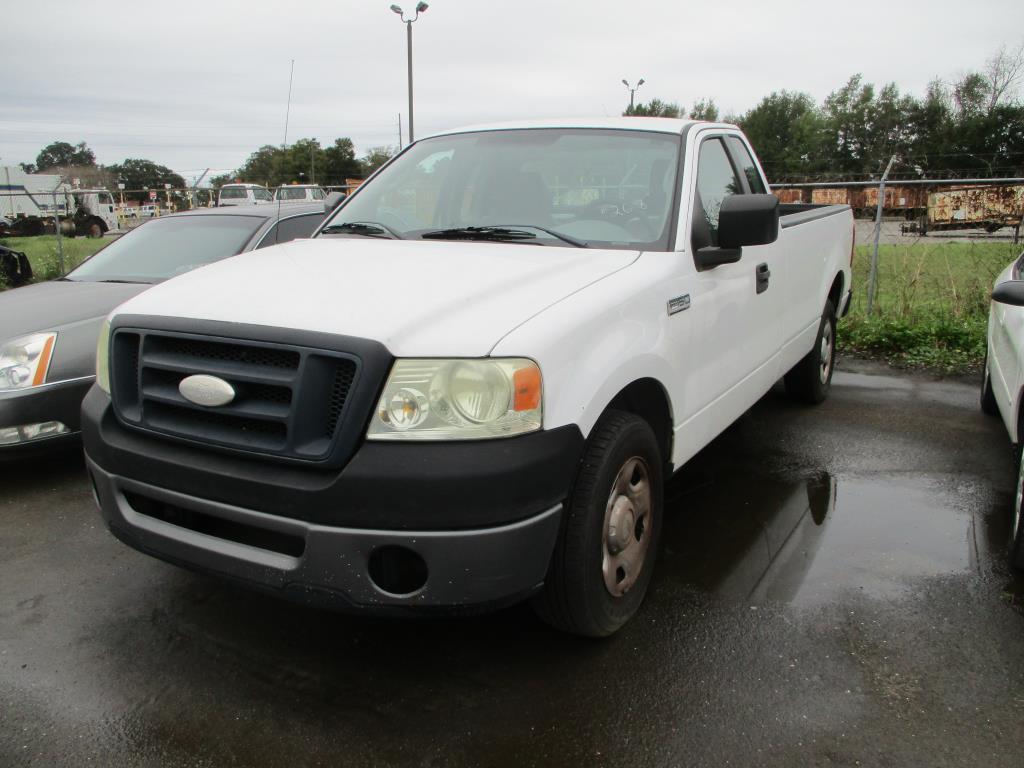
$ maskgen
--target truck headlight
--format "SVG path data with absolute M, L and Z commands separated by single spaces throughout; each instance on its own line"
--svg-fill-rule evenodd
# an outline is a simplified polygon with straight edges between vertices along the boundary
M 518 358 L 444 360 L 430 359 L 406 359 L 395 361 L 367 433 L 367 438 L 377 440 L 454 440 L 505 437 L 538 430 L 542 423 L 542 385 L 540 369 L 534 361 Z
M 109 318 L 102 323 L 97 343 L 96 360 L 96 383 L 103 391 L 109 395 L 111 390 L 110 381 L 109 349 L 110 345 L 110 325 Z
M 0 391 L 9 391 L 25 389 L 43 384 L 45 381 L 57 334 L 53 333 L 36 333 L 14 339 L 4 343 L 0 348 Z

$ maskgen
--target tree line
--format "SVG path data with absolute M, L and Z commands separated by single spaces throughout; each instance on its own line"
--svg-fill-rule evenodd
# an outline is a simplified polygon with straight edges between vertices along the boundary
M 346 179 L 366 177 L 394 155 L 394 148 L 386 146 L 372 148 L 357 159 L 353 143 L 350 138 L 339 138 L 325 148 L 315 139 L 301 139 L 286 147 L 264 146 L 253 152 L 239 169 L 209 179 L 214 187 L 236 180 L 274 186 L 291 183 L 315 183 L 325 186 L 346 185 Z M 81 187 L 102 187 L 116 191 L 119 184 L 125 184 L 125 199 L 144 200 L 147 196 L 146 190 L 182 189 L 188 186 L 184 178 L 167 167 L 146 159 L 129 158 L 119 163 L 108 165 L 97 164 L 94 152 L 83 142 L 74 144 L 57 140 L 40 150 L 34 163 L 19 163 L 26 173 L 59 173 L 68 180 L 78 179 Z
M 771 93 L 745 113 L 720 118 L 740 126 L 753 143 L 770 182 L 872 179 L 881 175 L 893 154 L 897 156 L 892 178 L 948 178 L 1024 176 L 1024 105 L 1017 98 L 1017 87 L 1024 75 L 1024 44 L 1014 51 L 1001 48 L 980 71 L 967 72 L 951 83 L 935 78 L 921 97 L 901 92 L 894 82 L 879 89 L 856 74 L 819 104 L 809 94 L 784 90 Z M 655 99 L 628 109 L 622 114 L 719 120 L 719 110 L 712 99 L 701 100 L 687 113 L 679 104 Z
M 357 159 L 353 141 L 347 137 L 338 139 L 324 148 L 317 139 L 305 138 L 297 140 L 286 147 L 265 145 L 251 154 L 244 164 L 235 171 L 214 177 L 211 182 L 216 188 L 227 182 L 240 181 L 275 186 L 292 183 L 315 183 L 325 186 L 340 186 L 346 184 L 346 179 L 365 178 L 393 156 L 395 148 L 388 146 L 373 147 L 361 157 Z

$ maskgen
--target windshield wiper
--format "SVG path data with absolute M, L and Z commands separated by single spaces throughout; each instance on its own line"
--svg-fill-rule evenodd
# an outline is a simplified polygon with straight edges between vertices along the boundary
M 476 240 L 515 241 L 536 239 L 536 235 L 521 228 L 536 230 L 579 248 L 589 247 L 587 243 L 573 237 L 540 226 L 529 224 L 521 225 L 493 226 L 470 226 L 425 232 L 420 237 L 424 239 Z
M 150 281 L 135 280 L 121 279 L 101 279 L 94 282 L 109 283 L 134 284 L 146 284 Z
M 340 224 L 331 225 L 321 230 L 320 234 L 331 235 L 329 234 L 348 233 L 371 237 L 383 237 L 393 239 L 404 239 L 398 233 L 386 225 L 375 222 L 360 222 L 347 222 Z

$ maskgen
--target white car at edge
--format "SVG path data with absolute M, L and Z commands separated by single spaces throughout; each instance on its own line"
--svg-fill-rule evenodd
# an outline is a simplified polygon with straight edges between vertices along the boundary
M 986 414 L 1001 416 L 1011 440 L 1020 455 L 1024 436 L 1024 410 L 1020 407 L 1024 394 L 1024 278 L 1024 253 L 1023 253 L 997 277 L 992 295 L 987 332 L 986 360 L 984 370 L 981 397 L 981 408 Z M 1010 564 L 1016 568 L 1024 570 L 1024 481 L 1024 453 L 1020 457 L 1011 522 L 1010 547 Z

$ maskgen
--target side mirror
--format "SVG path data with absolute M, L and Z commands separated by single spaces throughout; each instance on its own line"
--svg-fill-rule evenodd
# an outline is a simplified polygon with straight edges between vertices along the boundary
M 1014 306 L 1024 306 L 1024 280 L 1008 280 L 996 286 L 991 295 L 992 301 Z
M 324 210 L 325 214 L 332 212 L 345 199 L 346 195 L 342 192 L 334 191 L 327 195 L 324 199 Z
M 734 263 L 740 260 L 743 246 L 752 246 L 769 244 L 778 240 L 779 224 L 779 198 L 769 194 L 730 195 L 724 199 L 719 212 L 718 231 L 719 246 L 701 248 L 697 253 L 697 260 L 700 268 L 709 268 L 728 263 Z
M 778 198 L 769 194 L 750 194 L 748 195 L 733 195 L 724 199 L 719 214 L 719 247 L 727 249 L 769 244 L 778 240 L 779 224 Z

